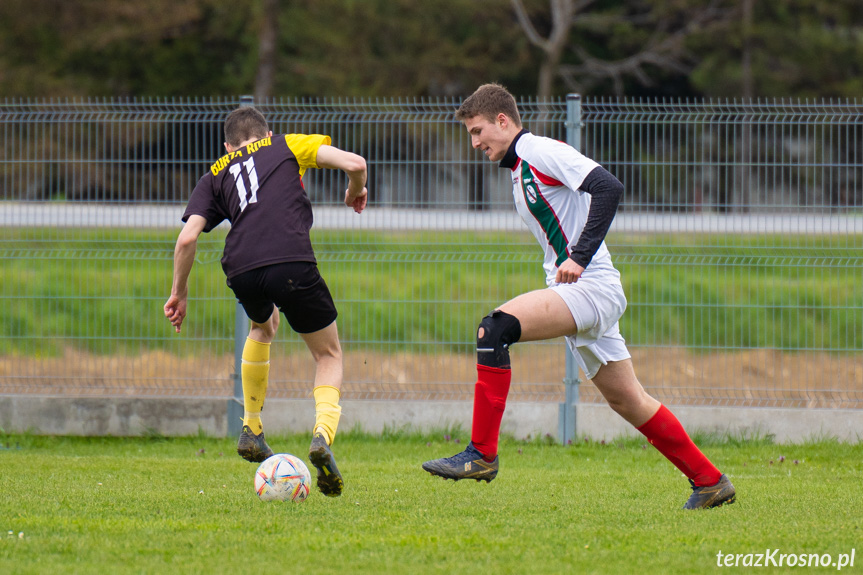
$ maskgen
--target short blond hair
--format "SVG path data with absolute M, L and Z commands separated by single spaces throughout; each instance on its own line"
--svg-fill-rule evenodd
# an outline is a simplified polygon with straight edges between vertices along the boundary
M 494 122 L 498 114 L 503 113 L 513 121 L 517 127 L 521 127 L 521 121 L 515 99 L 502 85 L 495 83 L 480 85 L 472 95 L 465 99 L 456 112 L 455 119 L 461 122 L 479 116 L 483 117 L 490 122 Z

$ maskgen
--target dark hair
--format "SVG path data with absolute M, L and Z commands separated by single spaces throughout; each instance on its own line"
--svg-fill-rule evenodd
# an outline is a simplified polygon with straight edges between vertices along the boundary
M 514 97 L 501 85 L 495 83 L 483 84 L 470 96 L 463 102 L 456 112 L 455 119 L 462 122 L 480 115 L 493 123 L 499 113 L 503 113 L 513 121 L 517 127 L 521 127 L 521 118 Z
M 243 142 L 252 139 L 257 140 L 267 137 L 269 130 L 267 122 L 262 113 L 252 106 L 245 106 L 232 111 L 225 120 L 224 129 L 226 142 L 233 147 L 237 147 Z

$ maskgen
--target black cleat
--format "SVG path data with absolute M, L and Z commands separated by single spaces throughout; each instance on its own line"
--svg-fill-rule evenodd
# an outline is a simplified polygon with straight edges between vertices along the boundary
M 488 483 L 497 476 L 499 465 L 498 455 L 492 462 L 488 462 L 483 459 L 483 454 L 478 451 L 471 442 L 464 451 L 451 457 L 438 459 L 424 462 L 422 468 L 433 475 L 455 480 L 464 479 L 474 479 L 478 481 L 484 480 Z
M 322 494 L 329 497 L 335 497 L 341 495 L 344 488 L 344 484 L 343 479 L 338 469 L 331 450 L 322 433 L 315 433 L 309 449 L 309 459 L 317 471 L 317 485 Z
M 237 451 L 240 456 L 250 462 L 259 463 L 274 455 L 274 451 L 267 445 L 263 431 L 260 435 L 255 435 L 248 426 L 244 426 L 239 437 Z
M 731 504 L 735 502 L 736 492 L 734 487 L 725 474 L 722 474 L 719 481 L 714 486 L 706 486 L 696 487 L 691 481 L 693 492 L 683 507 L 683 509 L 707 509 L 721 506 L 725 504 Z

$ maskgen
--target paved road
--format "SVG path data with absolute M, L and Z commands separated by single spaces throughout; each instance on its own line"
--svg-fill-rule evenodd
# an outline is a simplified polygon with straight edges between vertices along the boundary
M 724 215 L 706 213 L 694 214 L 635 214 L 623 212 L 615 218 L 612 231 L 632 233 L 656 233 L 803 234 L 863 234 L 863 214 L 853 215 L 736 214 Z M 181 225 L 182 206 L 57 203 L 30 203 L 0 202 L 0 225 L 8 227 L 112 227 L 175 228 Z M 524 227 L 514 210 L 479 212 L 451 210 L 417 210 L 370 207 L 360 216 L 344 206 L 315 207 L 315 225 L 316 229 L 470 231 L 489 230 L 508 230 L 523 231 Z

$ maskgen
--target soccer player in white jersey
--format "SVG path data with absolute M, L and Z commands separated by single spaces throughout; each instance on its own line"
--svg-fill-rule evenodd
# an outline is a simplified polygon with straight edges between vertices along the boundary
M 493 480 L 499 469 L 497 452 L 500 426 L 511 381 L 509 346 L 517 342 L 544 340 L 564 336 L 580 367 L 616 412 L 647 437 L 648 441 L 689 478 L 693 491 L 683 508 L 696 509 L 716 507 L 736 500 L 733 484 L 698 450 L 674 414 L 647 393 L 636 377 L 629 352 L 617 326 L 627 304 L 620 280 L 604 241 L 623 193 L 622 183 L 594 161 L 564 143 L 524 131 L 514 97 L 497 83 L 480 86 L 457 110 L 456 119 L 464 123 L 470 135 L 472 146 L 511 171 L 516 209 L 545 251 L 546 288 L 516 296 L 483 318 L 477 331 L 477 368 L 471 441 L 463 452 L 451 457 L 424 462 L 422 469 L 447 479 Z

